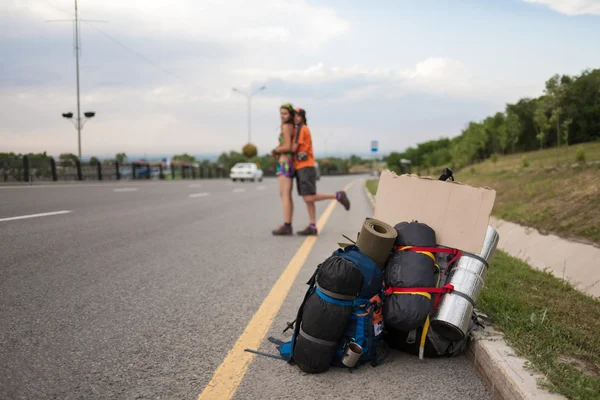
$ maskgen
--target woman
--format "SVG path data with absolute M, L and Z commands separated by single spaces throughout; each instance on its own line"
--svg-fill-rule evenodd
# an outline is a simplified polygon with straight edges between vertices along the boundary
M 276 169 L 279 185 L 279 190 L 283 205 L 284 225 L 273 231 L 273 235 L 290 235 L 293 233 L 292 226 L 293 205 L 292 196 L 292 186 L 294 174 L 294 168 L 292 148 L 293 138 L 295 129 L 294 122 L 295 112 L 291 104 L 285 104 L 280 107 L 281 128 L 281 132 L 279 136 L 279 146 L 273 150 L 272 154 L 278 161 Z

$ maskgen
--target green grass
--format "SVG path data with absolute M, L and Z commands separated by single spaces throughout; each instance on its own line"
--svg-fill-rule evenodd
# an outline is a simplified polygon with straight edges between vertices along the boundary
M 487 186 L 496 190 L 497 195 L 493 213 L 497 217 L 557 234 L 564 237 L 584 239 L 600 244 L 600 172 L 600 163 L 574 168 L 542 169 L 525 168 L 517 170 L 506 170 L 495 172 L 481 172 L 481 169 L 475 166 L 476 171 L 464 170 L 455 175 L 458 181 L 476 186 Z
M 561 394 L 570 399 L 584 400 L 600 399 L 600 302 L 578 291 L 566 282 L 556 278 L 548 272 L 533 269 L 525 263 L 498 250 L 491 264 L 486 280 L 486 285 L 478 302 L 478 308 L 494 319 L 494 324 L 504 332 L 507 341 L 517 354 L 527 359 L 531 367 L 545 375 L 547 379 L 543 384 L 550 390 Z M 529 196 L 537 195 L 538 188 L 534 185 L 522 187 L 513 183 Z M 527 204 L 513 204 L 512 212 L 526 215 Z M 374 194 L 376 193 L 378 180 L 369 180 L 366 187 Z M 538 216 L 541 220 L 546 211 L 541 211 Z M 546 192 L 545 196 L 553 196 Z
M 585 400 L 600 399 L 600 302 L 578 291 L 568 284 L 554 277 L 550 273 L 532 269 L 527 264 L 500 251 L 497 251 L 486 278 L 486 285 L 478 302 L 478 308 L 493 318 L 496 325 L 504 332 L 507 341 L 517 354 L 527 359 L 533 368 L 544 374 L 547 379 L 544 386 L 569 398 Z
M 366 186 L 368 190 L 369 190 L 371 194 L 375 195 L 377 190 L 378 184 L 378 180 L 374 179 L 371 179 L 366 181 Z
M 541 151 L 534 151 L 503 156 L 503 155 L 498 156 L 498 159 L 495 165 L 490 158 L 482 163 L 472 166 L 480 173 L 487 173 L 517 170 L 522 168 L 524 158 L 529 162 L 530 168 L 541 169 L 548 167 L 564 166 L 576 163 L 576 154 L 577 148 L 581 146 L 584 150 L 586 162 L 591 162 L 600 161 L 600 142 L 590 142 L 566 147 L 545 149 Z

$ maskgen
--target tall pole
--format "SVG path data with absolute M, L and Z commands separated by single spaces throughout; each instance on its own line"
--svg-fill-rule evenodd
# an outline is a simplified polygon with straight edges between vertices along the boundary
M 76 69 L 77 91 L 77 120 L 78 142 L 78 157 L 81 161 L 81 126 L 80 103 L 80 89 L 79 66 L 79 26 L 78 15 L 77 0 L 75 0 L 75 27 L 76 33 L 75 37 L 76 49 Z
M 248 98 L 248 143 L 251 143 L 251 95 L 249 95 Z
M 248 143 L 251 143 L 251 99 L 253 96 L 266 89 L 266 88 L 267 87 L 263 86 L 260 88 L 255 92 L 253 93 L 250 92 L 246 93 L 235 88 L 232 89 L 233 91 L 242 95 L 246 97 L 248 101 L 248 113 L 247 117 L 248 133 Z

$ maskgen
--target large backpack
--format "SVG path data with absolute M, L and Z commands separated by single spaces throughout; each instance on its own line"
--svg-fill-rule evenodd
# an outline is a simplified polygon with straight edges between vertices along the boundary
M 384 336 L 384 340 L 391 348 L 419 356 L 421 358 L 453 357 L 462 354 L 467 348 L 469 333 L 462 340 L 452 341 L 439 334 L 430 324 L 428 315 L 425 324 L 409 331 L 396 331 L 387 327 Z M 431 299 L 432 307 L 431 316 L 433 314 L 444 294 L 453 292 L 453 286 L 447 283 L 450 271 L 463 252 L 441 246 L 428 248 L 422 247 L 397 247 L 394 251 L 425 251 L 437 254 L 437 262 L 440 268 L 440 281 L 436 288 L 393 288 L 387 287 L 385 291 L 386 296 L 409 290 L 434 294 Z M 468 333 L 483 328 L 477 313 L 473 311 L 469 325 Z
M 347 345 L 353 341 L 362 347 L 363 352 L 355 368 L 368 362 L 375 366 L 382 362 L 384 358 L 379 350 L 383 334 L 383 321 L 382 304 L 383 290 L 382 281 L 383 277 L 382 272 L 376 265 L 374 261 L 364 254 L 354 244 L 335 251 L 331 257 L 341 257 L 354 264 L 361 272 L 363 276 L 363 281 L 358 297 L 354 300 L 339 300 L 326 295 L 316 286 L 316 279 L 319 273 L 319 266 L 308 283 L 309 288 L 299 309 L 296 321 L 288 325 L 288 329 L 294 325 L 294 332 L 291 340 L 285 343 L 270 336 L 269 340 L 277 345 L 281 358 L 293 364 L 296 340 L 301 333 L 300 329 L 302 322 L 301 318 L 304 304 L 309 296 L 315 292 L 323 299 L 334 304 L 352 306 L 352 313 L 343 336 L 337 343 L 337 349 L 331 365 L 338 367 L 346 367 L 342 362 L 342 357 Z

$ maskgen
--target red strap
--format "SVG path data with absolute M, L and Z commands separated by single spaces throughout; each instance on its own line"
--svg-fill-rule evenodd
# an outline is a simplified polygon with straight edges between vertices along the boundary
M 436 310 L 439 303 L 443 294 L 450 293 L 454 292 L 454 286 L 451 284 L 447 284 L 440 288 L 435 288 L 415 287 L 409 288 L 389 287 L 384 290 L 385 295 L 390 295 L 396 292 L 420 292 L 437 293 L 432 310 Z
M 416 247 L 406 246 L 396 246 L 393 251 L 418 251 L 436 253 L 442 253 L 455 255 L 448 264 L 445 271 L 448 271 L 452 264 L 458 260 L 462 256 L 462 252 L 458 249 L 449 248 L 441 247 L 422 247 L 414 246 Z
M 448 284 L 440 288 L 428 287 L 389 287 L 385 289 L 385 295 L 390 295 L 396 292 L 416 292 L 439 293 L 449 293 L 453 292 L 454 288 L 453 284 Z

